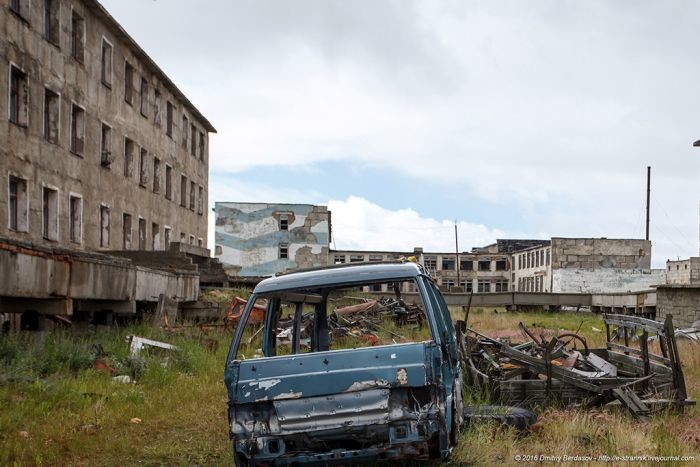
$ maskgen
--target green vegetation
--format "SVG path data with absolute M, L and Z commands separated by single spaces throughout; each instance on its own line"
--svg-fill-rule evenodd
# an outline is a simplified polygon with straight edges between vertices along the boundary
M 223 383 L 223 369 L 232 331 L 190 329 L 170 333 L 147 326 L 130 326 L 125 328 L 0 336 L 0 465 L 231 465 L 230 445 L 227 434 L 226 393 Z M 694 406 L 681 415 L 670 413 L 658 415 L 646 422 L 638 422 L 623 411 L 612 409 L 550 409 L 542 412 L 537 431 L 524 435 L 490 425 L 474 426 L 463 431 L 451 462 L 479 464 L 514 463 L 515 455 L 590 455 L 607 454 L 630 455 L 697 455 L 700 451 L 700 410 Z M 489 308 L 471 310 L 468 326 L 488 335 L 512 336 L 513 340 L 519 339 L 518 320 L 539 333 L 543 329 L 576 331 L 579 327 L 591 346 L 603 345 L 604 329 L 599 316 L 582 313 L 509 313 Z M 680 347 L 689 394 L 696 399 L 700 397 L 700 346 L 681 342 Z M 175 344 L 180 349 L 176 352 L 144 349 L 136 360 L 129 357 L 128 335 L 136 335 Z M 135 383 L 116 383 L 109 372 L 94 369 L 96 357 L 122 375 L 128 375 Z M 398 329 L 390 320 L 382 324 L 388 331 L 407 334 L 406 328 Z M 367 344 L 350 336 L 342 345 L 353 347 Z M 405 338 L 419 340 L 425 338 L 423 330 L 416 329 Z M 462 309 L 453 309 L 453 317 L 463 319 Z M 470 394 L 470 400 L 483 401 L 483 395 Z

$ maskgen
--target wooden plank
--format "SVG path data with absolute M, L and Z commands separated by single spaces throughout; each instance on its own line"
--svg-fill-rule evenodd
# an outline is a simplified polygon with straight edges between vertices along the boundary
M 640 350 L 611 342 L 609 345 L 611 350 L 618 350 L 623 352 L 632 354 L 643 358 L 643 354 Z M 671 366 L 671 360 L 667 358 L 659 356 L 655 354 L 649 353 L 648 356 L 649 360 L 653 360 Z

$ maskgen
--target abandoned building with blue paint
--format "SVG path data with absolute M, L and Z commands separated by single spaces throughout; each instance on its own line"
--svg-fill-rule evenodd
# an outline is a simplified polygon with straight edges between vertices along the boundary
M 305 204 L 279 204 L 257 203 L 215 202 L 216 225 L 215 230 L 216 257 L 223 263 L 228 274 L 235 276 L 269 276 L 279 272 L 328 264 L 329 248 L 331 237 L 331 215 L 326 206 L 317 206 Z

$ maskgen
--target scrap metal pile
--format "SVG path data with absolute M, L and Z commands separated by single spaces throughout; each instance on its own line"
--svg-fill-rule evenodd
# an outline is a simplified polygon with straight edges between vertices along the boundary
M 518 405 L 539 405 L 558 404 L 588 406 L 610 403 L 623 405 L 636 417 L 642 418 L 656 410 L 669 406 L 680 407 L 695 403 L 687 398 L 686 387 L 680 363 L 671 316 L 663 323 L 634 316 L 606 314 L 604 320 L 607 337 L 606 347 L 591 349 L 584 338 L 577 333 L 565 333 L 548 339 L 543 335 L 537 337 L 520 322 L 519 327 L 525 342 L 513 346 L 508 339 L 494 339 L 467 328 L 463 321 L 458 324 L 458 334 L 466 333 L 460 341 L 461 351 L 470 382 L 475 388 L 486 391 L 493 398 L 507 404 Z M 652 336 L 658 347 L 660 354 L 650 351 Z

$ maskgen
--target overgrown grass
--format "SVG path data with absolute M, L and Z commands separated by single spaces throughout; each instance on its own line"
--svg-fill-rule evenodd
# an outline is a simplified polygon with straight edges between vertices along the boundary
M 231 465 L 230 444 L 227 435 L 226 392 L 223 383 L 223 368 L 231 337 L 231 331 L 201 331 L 195 328 L 171 334 L 148 326 L 132 326 L 85 332 L 0 335 L 0 465 Z M 463 431 L 451 463 L 483 464 L 516 463 L 515 455 L 594 455 L 603 454 L 694 455 L 700 460 L 700 410 L 691 407 L 683 414 L 663 413 L 646 422 L 637 422 L 624 411 L 613 409 L 580 410 L 562 409 L 544 409 L 536 432 L 524 435 L 489 425 L 478 425 Z M 592 329 L 604 329 L 599 316 L 582 313 L 495 313 L 490 309 L 471 310 L 469 326 L 486 334 L 514 332 L 520 320 L 532 330 L 547 329 L 574 331 L 579 327 L 592 346 L 603 345 L 604 333 Z M 681 342 L 680 349 L 690 398 L 700 398 L 700 346 Z M 146 351 L 137 359 L 130 359 L 127 335 L 137 335 L 175 344 L 180 351 Z M 129 375 L 136 382 L 131 384 L 115 382 L 110 374 L 93 368 L 95 359 L 100 354 L 103 361 L 122 375 Z M 424 330 L 416 329 L 409 339 L 422 341 Z M 349 337 L 346 346 L 361 346 L 367 343 Z M 470 393 L 467 397 L 473 402 L 485 401 L 483 395 Z M 387 321 L 386 330 L 407 333 Z M 455 309 L 452 316 L 463 318 L 462 309 Z

